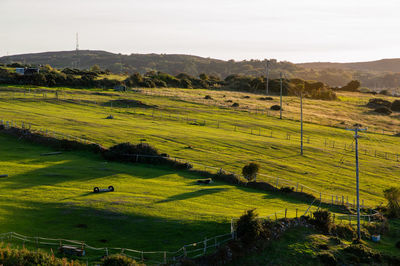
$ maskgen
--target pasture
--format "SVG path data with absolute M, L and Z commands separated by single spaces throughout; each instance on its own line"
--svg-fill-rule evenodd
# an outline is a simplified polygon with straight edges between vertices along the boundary
M 354 198 L 355 177 L 354 168 L 354 140 L 351 132 L 344 130 L 346 123 L 341 128 L 310 122 L 305 122 L 305 156 L 299 156 L 299 121 L 291 118 L 297 115 L 284 105 L 284 120 L 277 119 L 277 112 L 267 111 L 269 105 L 276 104 L 262 101 L 257 108 L 246 108 L 246 103 L 255 102 L 258 95 L 234 92 L 220 92 L 196 90 L 172 89 L 142 89 L 127 93 L 120 93 L 97 90 L 83 90 L 63 88 L 39 88 L 2 86 L 0 93 L 0 101 L 1 119 L 30 123 L 35 130 L 48 130 L 79 137 L 107 146 L 122 142 L 137 143 L 144 140 L 161 151 L 190 162 L 197 168 L 204 170 L 204 165 L 240 173 L 241 168 L 249 161 L 257 161 L 261 166 L 261 174 L 258 180 L 265 180 L 274 184 L 280 177 L 279 186 L 288 186 L 282 179 L 291 180 L 290 187 L 298 182 L 315 190 L 314 195 L 319 196 L 315 191 L 322 191 L 324 199 L 329 202 L 332 195 L 348 199 L 351 204 Z M 398 137 L 374 132 L 362 133 L 360 141 L 361 197 L 368 205 L 377 205 L 384 201 L 383 190 L 388 187 L 399 182 L 400 169 L 397 155 L 400 151 Z M 363 95 L 344 93 L 339 102 L 331 102 L 312 100 L 305 100 L 305 121 L 312 116 L 316 118 L 326 116 L 328 120 L 338 112 L 348 111 L 349 120 L 348 125 L 358 121 L 357 117 L 351 119 L 352 110 L 358 110 L 357 116 L 363 116 L 363 126 L 368 126 L 369 121 L 376 121 L 373 126 L 379 126 L 379 116 L 367 112 L 361 102 L 366 103 L 369 99 Z M 217 103 L 223 99 L 231 97 L 240 104 L 239 109 Z M 295 110 L 297 98 L 284 96 L 284 101 Z M 397 126 L 398 122 L 396 116 L 390 116 L 390 123 Z M 205 93 L 210 94 L 214 100 L 208 101 L 203 98 Z M 112 113 L 115 119 L 104 119 Z M 318 111 L 319 105 L 325 107 Z
M 141 164 L 126 164 L 106 162 L 99 155 L 83 152 L 66 152 L 51 156 L 39 156 L 45 153 L 54 152 L 54 150 L 22 141 L 7 135 L 0 134 L 0 173 L 9 175 L 0 179 L 0 233 L 13 232 L 31 236 L 80 240 L 94 247 L 119 247 L 150 251 L 161 250 L 174 251 L 186 244 L 204 240 L 204 238 L 229 233 L 231 218 L 241 216 L 245 210 L 256 208 L 262 217 L 287 208 L 289 217 L 294 217 L 296 208 L 302 215 L 308 207 L 309 202 L 303 202 L 281 194 L 264 192 L 217 182 L 209 185 L 199 185 L 195 182 L 199 177 L 188 172 Z M 116 191 L 105 193 L 92 193 L 94 187 L 105 188 L 112 184 Z M 281 212 L 278 217 L 283 217 Z

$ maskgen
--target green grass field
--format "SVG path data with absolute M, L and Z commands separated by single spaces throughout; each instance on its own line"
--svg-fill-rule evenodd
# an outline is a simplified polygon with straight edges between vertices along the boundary
M 235 92 L 220 92 L 176 89 L 175 94 L 170 96 L 172 89 L 145 89 L 124 94 L 94 90 L 82 90 L 63 88 L 44 88 L 12 87 L 2 86 L 0 93 L 0 101 L 1 119 L 32 123 L 33 129 L 45 129 L 83 138 L 108 146 L 122 142 L 138 143 L 142 138 L 160 150 L 176 157 L 193 162 L 196 168 L 204 169 L 202 164 L 239 173 L 244 164 L 250 161 L 257 161 L 261 166 L 261 172 L 266 175 L 258 178 L 275 184 L 277 178 L 281 179 L 279 185 L 283 186 L 282 179 L 293 180 L 292 186 L 298 181 L 318 191 L 323 191 L 325 200 L 330 201 L 332 194 L 341 198 L 342 195 L 352 203 L 354 198 L 355 176 L 354 152 L 349 148 L 353 143 L 352 133 L 342 128 L 320 125 L 316 122 L 305 123 L 305 156 L 299 156 L 299 122 L 289 117 L 296 115 L 284 110 L 284 120 L 279 119 L 269 111 L 268 117 L 265 108 L 255 114 L 253 109 L 237 109 L 204 101 L 203 93 L 208 93 L 215 97 L 235 98 L 239 103 L 242 99 L 247 102 L 258 97 L 252 94 L 250 99 L 244 98 L 247 94 Z M 389 135 L 367 132 L 360 139 L 361 197 L 366 204 L 375 205 L 384 201 L 383 194 L 384 189 L 399 182 L 400 171 L 396 156 L 400 151 L 398 138 Z M 367 101 L 363 95 L 345 94 L 342 101 L 330 102 L 306 100 L 305 110 L 310 109 L 315 113 L 315 117 L 330 116 L 326 109 L 330 105 L 332 115 L 340 109 L 343 102 L 349 107 L 349 116 L 353 109 L 360 108 L 358 116 L 366 116 L 363 121 L 378 120 L 375 114 L 371 118 L 359 101 Z M 296 100 L 292 97 L 285 97 L 284 101 L 289 103 Z M 398 123 L 396 117 L 392 115 L 391 120 L 392 125 Z M 111 113 L 116 118 L 111 120 L 104 119 Z M 59 99 L 55 98 L 55 89 L 59 92 Z M 317 106 L 324 106 L 323 110 L 318 112 Z
M 40 154 L 51 152 L 51 149 L 17 140 L 13 137 L 0 134 L 0 174 L 9 174 L 7 178 L 0 178 L 0 233 L 15 231 L 23 235 L 81 240 L 92 246 L 99 247 L 122 247 L 148 251 L 161 250 L 174 251 L 186 244 L 203 240 L 204 238 L 229 233 L 231 218 L 240 216 L 245 210 L 256 208 L 262 217 L 287 208 L 289 217 L 293 217 L 297 208 L 302 215 L 310 203 L 300 201 L 274 193 L 267 193 L 217 182 L 210 185 L 197 185 L 196 181 L 199 177 L 187 172 L 175 171 L 169 168 L 157 167 L 149 165 L 134 165 L 106 162 L 98 155 L 82 152 L 65 152 L 59 155 L 49 156 L 40 156 Z M 105 188 L 111 185 L 115 186 L 115 192 L 93 194 L 94 186 Z

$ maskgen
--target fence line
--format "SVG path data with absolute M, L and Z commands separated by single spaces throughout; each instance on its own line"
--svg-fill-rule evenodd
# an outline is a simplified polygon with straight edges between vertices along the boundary
M 236 238 L 236 222 L 240 218 L 232 218 L 231 220 L 230 233 L 214 236 L 210 238 L 205 238 L 204 240 L 184 245 L 176 251 L 142 251 L 128 248 L 110 247 L 105 247 L 99 248 L 88 245 L 83 241 L 63 239 L 64 238 L 55 238 L 35 237 L 27 236 L 13 232 L 3 233 L 0 234 L 0 240 L 10 242 L 14 240 L 22 241 L 24 247 L 27 242 L 31 244 L 37 248 L 41 245 L 57 247 L 62 247 L 66 244 L 74 248 L 80 249 L 85 251 L 85 256 L 90 255 L 96 256 L 92 260 L 97 260 L 105 255 L 109 255 L 114 252 L 114 254 L 119 253 L 143 262 L 159 264 L 178 261 L 180 259 L 185 257 L 196 258 L 207 254 L 215 250 L 224 243 Z M 288 218 L 288 208 L 282 210 L 266 216 L 258 217 L 258 219 L 265 220 L 270 220 L 272 216 L 277 220 L 283 218 Z M 368 215 L 360 215 L 364 222 L 371 222 L 380 213 L 376 212 L 374 214 Z M 357 215 L 352 215 L 348 215 L 336 216 L 342 222 L 344 216 L 347 220 L 347 217 L 350 224 L 353 217 Z M 310 210 L 313 206 L 319 210 L 320 206 L 314 206 L 315 199 L 309 206 L 303 215 L 310 213 Z M 302 216 L 298 214 L 298 209 L 296 209 L 296 218 Z M 86 251 L 92 251 L 96 253 L 90 254 L 86 253 Z M 278 218 L 278 214 L 284 214 L 282 217 Z M 335 213 L 332 218 L 335 221 Z M 89 257 L 86 257 L 88 262 Z
M 322 202 L 334 205 L 343 205 L 353 207 L 355 207 L 355 198 L 349 200 L 348 196 L 326 193 L 328 192 L 323 192 L 298 182 L 278 177 L 274 177 L 269 175 L 260 173 L 258 175 L 270 180 L 269 183 L 279 189 L 280 187 L 287 186 L 291 187 L 294 191 L 299 192 L 310 193 L 318 198 Z M 70 135 L 57 132 L 56 131 L 40 129 L 38 130 L 32 129 L 32 125 L 28 123 L 21 122 L 20 126 L 14 121 L 10 121 L 0 120 L 0 125 L 4 125 L 8 129 L 13 127 L 16 128 L 27 129 L 31 131 L 45 136 L 57 138 L 77 141 L 86 144 L 95 144 L 97 143 L 88 140 Z M 173 157 L 169 157 L 169 158 L 182 163 L 188 163 L 194 166 L 196 165 L 201 167 L 197 170 L 206 169 L 204 170 L 210 169 L 214 170 L 218 172 L 224 172 L 235 175 L 240 176 L 240 174 L 225 169 L 194 162 L 188 162 L 185 158 Z M 130 156 L 143 157 L 152 157 L 167 158 L 160 156 L 153 156 L 137 154 L 130 154 Z M 361 202 L 361 207 L 365 207 L 368 203 L 364 198 Z
M 141 112 L 137 112 L 137 114 L 147 115 L 154 119 L 156 118 L 167 119 L 206 126 L 232 130 L 233 131 L 266 137 L 273 137 L 275 138 L 285 132 L 280 130 L 281 134 L 276 135 L 274 130 L 263 127 L 247 127 L 236 124 L 218 120 L 202 119 L 193 119 L 183 115 L 171 116 L 171 114 L 167 114 L 163 115 L 161 112 L 157 112 L 153 109 L 147 113 L 141 107 Z M 354 148 L 352 144 L 348 144 L 344 142 L 338 142 L 333 140 L 329 140 L 326 138 L 323 140 L 305 135 L 305 143 L 310 143 L 316 141 L 325 145 L 318 145 L 327 149 L 336 149 L 353 150 Z M 400 153 L 395 153 L 379 151 L 375 149 L 364 149 L 360 145 L 360 153 L 364 153 L 363 155 L 399 162 L 400 160 Z M 286 136 L 281 138 L 288 140 L 299 140 L 299 134 L 292 132 L 286 132 Z M 47 98 L 47 92 L 41 92 L 38 94 L 43 95 L 43 98 Z M 229 128 L 222 128 L 223 123 L 229 125 Z M 90 105 L 84 101 L 80 102 L 88 106 Z M 111 105 L 110 110 L 118 108 Z M 56 96 L 57 100 L 61 93 Z M 135 115 L 136 113 L 134 108 L 132 108 Z M 262 116 L 266 113 L 261 112 Z M 385 130 L 381 131 L 384 135 Z M 109 108 L 104 106 L 104 109 Z M 269 116 L 268 111 L 267 112 L 267 116 Z

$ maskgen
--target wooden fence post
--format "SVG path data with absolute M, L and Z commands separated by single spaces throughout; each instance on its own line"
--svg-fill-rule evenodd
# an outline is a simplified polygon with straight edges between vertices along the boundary
M 204 245 L 203 254 L 206 254 L 207 246 L 207 236 L 204 241 Z
M 285 210 L 285 220 L 287 217 L 287 207 Z
M 296 218 L 298 218 L 298 209 L 296 207 Z

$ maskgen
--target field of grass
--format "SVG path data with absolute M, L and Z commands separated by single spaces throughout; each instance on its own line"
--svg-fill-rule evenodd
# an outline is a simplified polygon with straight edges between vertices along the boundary
M 341 128 L 320 125 L 316 123 L 305 123 L 305 156 L 299 156 L 299 121 L 291 119 L 279 119 L 264 112 L 253 113 L 224 106 L 217 106 L 200 99 L 205 91 L 177 89 L 177 96 L 166 96 L 165 92 L 173 89 L 142 90 L 121 94 L 113 92 L 102 92 L 98 90 L 80 90 L 64 88 L 45 88 L 11 87 L 3 86 L 0 91 L 0 119 L 31 123 L 33 129 L 45 129 L 84 138 L 106 146 L 122 142 L 138 143 L 142 138 L 162 152 L 193 162 L 196 167 L 204 169 L 200 164 L 237 172 L 249 161 L 257 161 L 261 166 L 261 172 L 266 175 L 258 178 L 275 183 L 277 178 L 292 180 L 328 194 L 349 197 L 349 202 L 353 202 L 355 182 L 354 173 L 354 152 L 349 148 L 353 143 L 352 133 Z M 360 139 L 361 198 L 365 200 L 365 204 L 376 205 L 384 201 L 383 194 L 384 189 L 399 182 L 400 169 L 395 154 L 400 153 L 399 141 L 397 137 L 382 134 L 367 132 Z M 319 111 L 315 108 L 320 105 L 331 105 L 332 113 L 338 109 L 343 109 L 340 102 L 330 102 L 307 100 L 306 110 L 312 105 L 316 117 L 323 115 L 328 111 Z M 247 95 L 234 92 L 218 92 L 206 91 L 210 93 L 224 93 L 225 97 L 236 97 L 248 101 L 252 99 L 243 98 Z M 358 95 L 354 95 L 346 102 L 353 103 L 352 108 L 359 108 Z M 197 96 L 199 101 L 181 98 L 190 93 Z M 104 119 L 111 113 L 116 119 Z M 327 201 L 331 200 L 331 195 L 323 195 Z M 55 90 L 59 91 L 57 100 L 55 97 Z M 385 159 L 385 152 L 389 152 L 388 159 Z M 294 98 L 285 97 L 284 102 Z M 396 118 L 392 118 L 392 122 L 396 123 Z M 374 156 L 377 151 L 378 158 Z M 289 115 L 285 110 L 284 115 Z
M 288 216 L 295 217 L 295 210 L 299 209 L 299 215 L 305 212 L 309 203 L 300 201 L 274 193 L 267 193 L 217 182 L 210 185 L 197 185 L 196 181 L 199 177 L 191 173 L 147 165 L 134 165 L 106 162 L 99 155 L 83 152 L 65 152 L 59 155 L 49 156 L 40 156 L 40 154 L 51 152 L 49 148 L 28 143 L 6 135 L 0 135 L 0 174 L 9 174 L 7 178 L 0 178 L 0 233 L 9 232 L 17 232 L 24 235 L 81 240 L 92 246 L 99 247 L 121 247 L 148 251 L 161 250 L 174 251 L 187 244 L 230 232 L 230 222 L 232 217 L 239 217 L 246 210 L 254 208 L 263 216 L 288 208 Z M 115 186 L 115 192 L 92 194 L 94 187 L 106 188 L 110 185 Z

